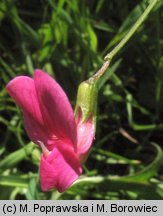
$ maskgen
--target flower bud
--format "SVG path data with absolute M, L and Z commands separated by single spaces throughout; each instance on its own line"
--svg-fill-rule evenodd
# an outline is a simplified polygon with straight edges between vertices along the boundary
M 84 163 L 88 156 L 94 139 L 95 134 L 96 122 L 96 115 L 97 95 L 97 88 L 96 83 L 93 79 L 89 79 L 89 80 L 82 82 L 79 86 L 78 90 L 76 106 L 75 111 L 75 118 L 77 126 L 77 138 L 78 136 L 77 145 L 77 151 L 78 157 L 81 163 Z
M 80 84 L 78 88 L 77 99 L 75 110 L 75 115 L 76 119 L 79 118 L 81 119 L 79 120 L 83 123 L 89 119 L 89 118 L 93 118 L 93 123 L 95 127 L 96 121 L 96 116 L 97 98 L 97 83 L 93 80 L 95 79 L 90 79 L 86 81 L 85 81 Z

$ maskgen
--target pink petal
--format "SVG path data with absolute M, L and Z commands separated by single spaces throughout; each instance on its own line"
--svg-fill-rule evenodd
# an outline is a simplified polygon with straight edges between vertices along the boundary
M 6 87 L 8 92 L 18 105 L 23 111 L 29 114 L 33 117 L 41 124 L 42 122 L 42 117 L 40 112 L 39 105 L 37 99 L 34 83 L 33 79 L 26 76 L 19 76 L 10 81 Z
M 43 119 L 40 110 L 38 102 L 33 79 L 30 78 L 26 76 L 19 76 L 10 81 L 6 87 L 7 90 L 10 95 L 21 109 L 22 110 L 24 115 L 25 125 L 27 132 L 31 140 L 33 140 L 36 144 L 38 139 L 44 142 L 45 142 L 47 135 L 45 131 Z
M 87 120 L 88 121 L 82 123 L 80 122 L 77 123 L 77 135 L 78 139 L 77 144 L 77 153 L 79 157 L 80 161 L 80 162 L 84 162 L 84 161 L 87 157 L 89 153 L 89 151 L 91 147 L 94 137 L 95 129 L 92 118 L 92 116 L 91 118 Z
M 55 80 L 53 79 L 47 74 L 40 70 L 35 70 L 35 74 L 34 79 L 36 90 L 41 111 L 45 122 L 46 122 L 48 128 L 53 131 L 53 134 L 58 138 L 65 141 L 66 144 L 72 144 L 76 145 L 76 128 L 74 116 L 72 108 L 66 95 L 63 90 Z
M 68 146 L 64 143 L 63 143 L 54 148 L 52 152 L 47 158 L 42 154 L 40 166 L 40 175 L 41 187 L 43 191 L 47 191 L 53 188 L 56 188 L 59 192 L 63 192 L 71 186 L 73 182 L 77 179 L 82 172 L 82 169 L 78 159 L 72 148 L 66 147 Z
M 41 126 L 34 118 L 27 113 L 24 112 L 24 125 L 28 135 L 31 140 L 35 143 L 39 145 L 39 141 L 40 141 L 46 144 L 47 148 L 50 150 L 54 147 L 50 145 L 48 145 L 49 139 L 49 137 L 51 137 L 52 136 L 46 128 Z

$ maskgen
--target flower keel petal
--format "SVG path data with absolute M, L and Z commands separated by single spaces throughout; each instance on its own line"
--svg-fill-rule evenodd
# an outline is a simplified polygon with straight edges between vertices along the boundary
M 71 186 L 73 182 L 77 179 L 82 172 L 82 169 L 78 159 L 76 155 L 72 149 L 70 148 L 63 148 L 64 145 L 61 145 L 57 147 L 52 151 L 52 153 L 46 158 L 43 154 L 41 158 L 40 168 L 40 172 L 41 186 L 43 191 L 47 191 L 53 188 L 56 188 L 59 192 L 63 192 Z

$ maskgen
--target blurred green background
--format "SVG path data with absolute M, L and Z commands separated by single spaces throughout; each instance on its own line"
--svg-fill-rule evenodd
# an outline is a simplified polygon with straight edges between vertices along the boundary
M 39 171 L 40 149 L 29 140 L 23 127 L 22 114 L 5 90 L 5 86 L 15 75 L 33 75 L 34 68 L 42 68 L 55 78 L 64 89 L 74 108 L 78 84 L 95 73 L 102 64 L 103 58 L 126 34 L 148 5 L 150 1 L 144 0 L 93 0 L 89 1 L 83 0 L 34 0 L 0 0 L 0 192 L 0 199 L 163 199 L 163 156 L 162 152 L 163 142 L 163 58 L 162 54 L 163 34 L 163 2 L 159 1 L 143 24 L 130 40 L 116 56 L 100 82 L 98 106 L 96 138 L 88 159 L 84 166 L 84 173 L 76 183 L 62 195 L 54 190 L 47 193 L 41 192 L 39 181 Z

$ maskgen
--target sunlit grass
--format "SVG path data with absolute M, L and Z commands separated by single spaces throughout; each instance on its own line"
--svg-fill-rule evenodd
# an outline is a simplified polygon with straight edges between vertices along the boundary
M 0 0 L 0 6 L 0 128 L 0 199 L 159 199 L 163 198 L 162 150 L 163 130 L 163 102 L 162 86 L 163 78 L 162 73 L 163 69 L 162 56 L 162 39 L 163 31 L 161 27 L 163 20 L 161 10 L 163 6 L 162 0 L 157 5 L 147 19 L 131 39 L 116 56 L 111 63 L 110 67 L 100 81 L 100 87 L 98 101 L 98 108 L 96 138 L 91 152 L 87 161 L 84 166 L 83 176 L 67 191 L 63 194 L 53 191 L 46 193 L 41 192 L 38 175 L 40 152 L 39 148 L 31 142 L 27 136 L 23 126 L 22 114 L 8 95 L 4 87 L 14 76 L 23 74 L 32 76 L 34 68 L 42 68 L 54 77 L 60 83 L 70 99 L 74 108 L 78 84 L 95 73 L 101 65 L 104 57 L 126 34 L 143 12 L 150 1 L 145 0 L 139 1 L 129 1 L 125 0 L 119 1 L 105 1 L 101 0 L 85 1 L 68 0 L 54 1 L 48 0 L 40 1 Z

